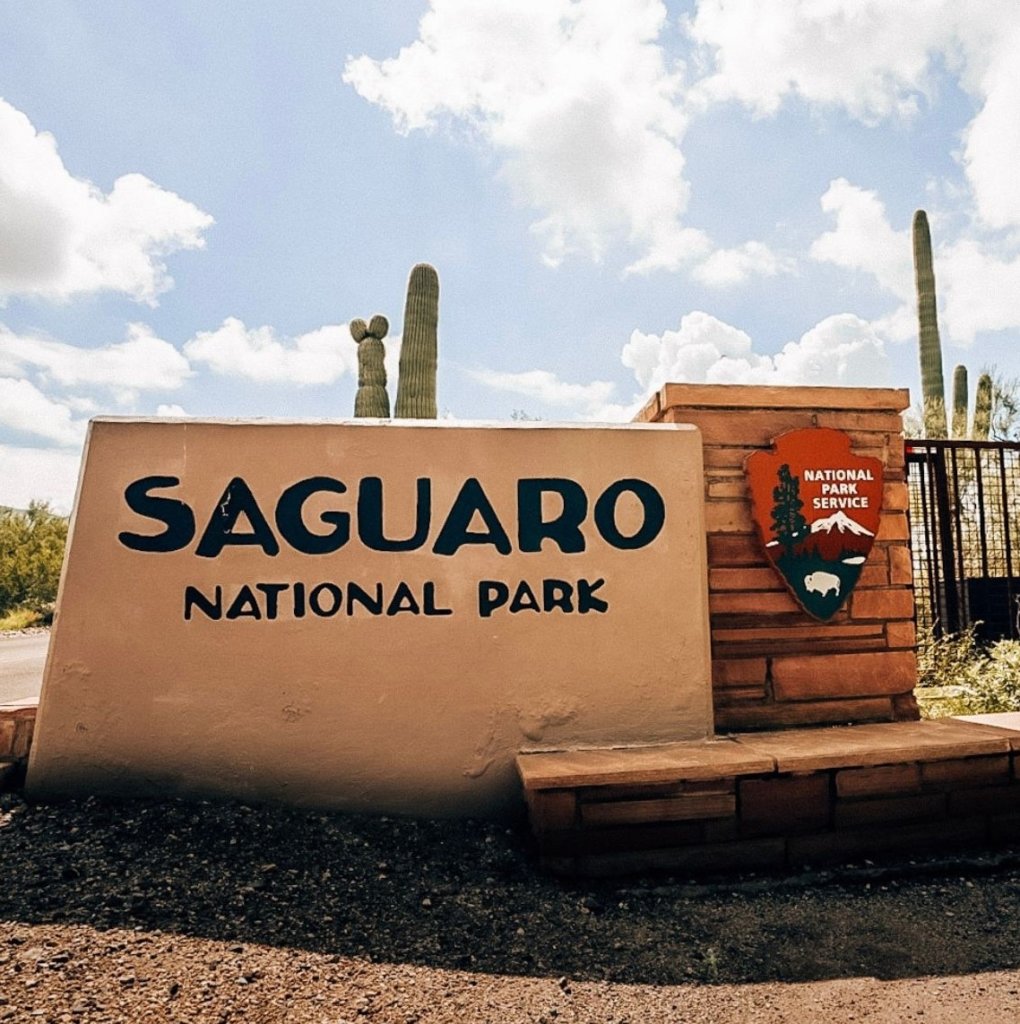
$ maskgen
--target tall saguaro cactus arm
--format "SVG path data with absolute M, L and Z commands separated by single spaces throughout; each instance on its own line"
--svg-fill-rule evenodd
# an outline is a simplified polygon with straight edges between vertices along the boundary
M 993 400 L 993 382 L 990 374 L 984 372 L 979 378 L 976 390 L 973 436 L 974 440 L 989 440 Z
M 963 439 L 968 437 L 968 375 L 966 367 L 962 364 L 955 366 L 953 374 L 952 403 L 952 436 L 956 439 Z
M 358 346 L 358 388 L 355 399 L 354 418 L 388 418 L 390 414 L 389 398 L 386 388 L 385 352 L 383 342 L 389 327 L 387 319 L 378 313 L 367 326 L 361 318 L 351 321 L 349 327 L 351 334 Z
M 947 432 L 944 384 L 941 347 L 937 319 L 935 286 L 930 231 L 925 210 L 917 210 L 914 215 L 912 235 L 919 327 L 919 347 L 925 435 L 930 438 L 946 438 Z
M 396 418 L 437 418 L 436 387 L 439 281 L 437 271 L 429 264 L 418 264 L 412 270 L 409 278 L 403 325 L 403 333 L 395 411 Z

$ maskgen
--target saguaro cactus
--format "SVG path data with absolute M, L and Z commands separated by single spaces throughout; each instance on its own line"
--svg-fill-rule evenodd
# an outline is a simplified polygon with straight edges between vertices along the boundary
M 919 347 L 925 436 L 929 438 L 945 438 L 947 434 L 942 356 L 937 319 L 935 287 L 930 231 L 925 210 L 917 210 L 914 215 L 912 235 L 919 327 Z
M 952 400 L 952 436 L 956 439 L 965 439 L 968 435 L 968 374 L 965 365 L 958 365 L 954 368 L 953 377 Z
M 973 440 L 988 440 L 990 432 L 993 400 L 993 383 L 990 374 L 984 372 L 979 378 L 976 392 L 973 431 Z
M 358 389 L 356 394 L 354 414 L 355 418 L 388 418 L 390 414 L 389 398 L 386 388 L 385 352 L 383 341 L 389 327 L 386 317 L 376 314 L 367 326 L 362 319 L 351 320 L 349 327 L 351 334 L 358 346 Z
M 395 411 L 396 418 L 437 418 L 436 387 L 439 281 L 437 271 L 429 264 L 418 264 L 412 270 L 409 277 L 403 324 L 403 333 Z

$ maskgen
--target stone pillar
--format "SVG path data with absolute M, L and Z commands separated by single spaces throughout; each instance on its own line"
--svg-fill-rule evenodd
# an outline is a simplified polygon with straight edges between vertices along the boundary
M 906 389 L 879 389 L 666 384 L 635 417 L 642 422 L 691 423 L 700 429 L 703 440 L 715 723 L 717 730 L 738 730 L 917 718 L 914 607 L 907 510 L 908 506 L 901 413 L 910 404 Z M 880 458 L 884 467 L 883 513 L 877 538 L 857 586 L 846 605 L 828 623 L 815 620 L 801 609 L 766 559 L 752 519 L 743 463 L 755 449 L 770 448 L 773 440 L 785 431 L 814 426 L 838 428 L 850 434 L 854 454 Z

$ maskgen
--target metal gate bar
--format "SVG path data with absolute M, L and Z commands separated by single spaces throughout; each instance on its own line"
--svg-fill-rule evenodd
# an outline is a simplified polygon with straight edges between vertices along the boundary
M 1020 544 L 1020 443 L 935 440 L 909 440 L 906 449 L 907 478 L 910 491 L 911 537 L 918 625 L 938 638 L 973 626 L 984 639 L 1020 638 L 1020 578 L 1013 554 Z

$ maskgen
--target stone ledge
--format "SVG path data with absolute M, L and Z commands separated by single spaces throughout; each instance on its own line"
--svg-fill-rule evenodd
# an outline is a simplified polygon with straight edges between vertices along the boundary
M 635 418 L 644 419 L 657 415 L 672 407 L 786 409 L 869 411 L 873 410 L 901 412 L 909 407 L 909 393 L 907 389 L 838 387 L 777 387 L 758 385 L 709 385 L 668 383 L 651 397 L 645 407 Z
M 24 777 L 24 771 L 31 745 L 37 709 L 36 701 L 22 701 L 12 703 L 0 704 L 0 768 L 8 766 L 6 770 L 0 771 L 0 790 L 20 787 Z
M 813 729 L 805 729 L 740 736 L 740 745 L 775 759 L 777 772 L 810 771 L 856 767 L 870 767 L 902 763 L 946 760 L 1009 752 L 1012 739 L 1020 740 L 1020 731 L 952 719 L 912 721 Z
M 718 778 L 773 771 L 775 766 L 774 757 L 747 749 L 734 738 L 636 747 L 606 748 L 557 752 L 523 753 L 517 759 L 518 770 L 527 791 L 612 785 L 617 786 Z
M 981 845 L 1015 840 L 1020 831 L 1019 731 L 1015 720 L 983 716 L 980 722 L 949 719 L 752 734 L 693 743 L 626 748 L 519 754 L 517 763 L 543 864 L 557 873 L 596 876 L 671 869 L 718 871 L 756 867 L 795 867 L 801 863 L 924 850 L 931 846 Z

